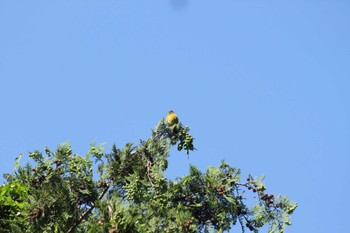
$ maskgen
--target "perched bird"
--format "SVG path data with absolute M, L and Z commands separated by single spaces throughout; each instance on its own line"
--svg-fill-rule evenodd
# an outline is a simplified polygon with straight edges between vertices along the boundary
M 169 110 L 168 114 L 166 118 L 166 124 L 167 122 L 168 126 L 171 126 L 178 123 L 178 120 L 179 122 L 177 115 L 172 111 L 174 110 Z

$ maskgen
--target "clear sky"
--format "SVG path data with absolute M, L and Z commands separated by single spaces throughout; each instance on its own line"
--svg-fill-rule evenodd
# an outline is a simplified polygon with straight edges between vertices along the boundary
M 168 109 L 174 109 L 183 124 L 190 126 L 198 150 L 187 159 L 186 154 L 172 151 L 167 177 L 172 178 L 188 174 L 188 164 L 195 164 L 202 170 L 211 165 L 217 166 L 223 158 L 233 166 L 241 168 L 244 175 L 265 175 L 269 191 L 287 195 L 300 204 L 293 217 L 293 226 L 287 229 L 287 233 L 313 232 L 317 233 L 348 232 L 350 176 L 350 2 L 346 0 L 224 0 L 220 1 L 160 0 L 153 1 L 95 0 L 10 1 L 2 0 L 0 4 L 0 138 L 1 174 L 12 170 L 15 156 L 48 146 L 54 148 L 60 143 L 70 141 L 75 153 L 85 154 L 91 142 L 106 142 L 107 151 L 114 142 L 121 148 L 128 141 L 138 143 L 140 138 L 146 138 L 159 120 L 166 116 Z

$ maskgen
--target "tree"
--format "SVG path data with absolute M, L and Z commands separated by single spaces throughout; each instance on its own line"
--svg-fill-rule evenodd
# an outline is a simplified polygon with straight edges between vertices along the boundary
M 84 156 L 75 155 L 68 144 L 59 145 L 55 152 L 45 147 L 45 152 L 35 151 L 29 154 L 32 162 L 10 174 L 5 174 L 6 183 L 0 187 L 0 229 L 4 232 L 95 232 L 221 232 L 228 231 L 234 224 L 240 224 L 243 232 L 247 230 L 257 232 L 264 225 L 269 225 L 269 232 L 283 232 L 286 226 L 291 225 L 290 216 L 298 205 L 285 197 L 268 194 L 262 178 L 249 176 L 242 182 L 239 168 L 231 167 L 223 161 L 219 167 L 210 167 L 203 173 L 195 166 L 190 166 L 189 174 L 174 181 L 165 178 L 164 173 L 168 166 L 169 150 L 175 145 L 179 151 L 194 151 L 193 138 L 189 133 L 189 128 L 179 123 L 169 127 L 161 119 L 148 139 L 140 141 L 139 145 L 127 144 L 122 150 L 113 145 L 111 153 L 105 153 L 103 147 L 92 144 L 88 153 Z M 247 204 L 254 195 L 256 203 L 251 207 Z M 98 173 L 98 180 L 92 177 Z M 94 164 L 98 164 L 95 172 Z

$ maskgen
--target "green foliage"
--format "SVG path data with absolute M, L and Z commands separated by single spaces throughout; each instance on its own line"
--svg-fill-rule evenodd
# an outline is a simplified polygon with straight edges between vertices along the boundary
M 73 154 L 70 146 L 66 144 L 61 144 L 54 153 L 45 147 L 45 155 L 39 151 L 29 152 L 29 157 L 33 159 L 34 166 L 29 164 L 22 168 L 19 168 L 15 175 L 7 176 L 7 179 L 11 181 L 18 181 L 28 189 L 28 197 L 27 201 L 28 207 L 26 213 L 28 217 L 26 220 L 30 223 L 27 229 L 30 232 L 64 232 L 73 224 L 83 211 L 95 202 L 98 197 L 98 191 L 96 186 L 96 182 L 92 179 L 93 174 L 92 163 L 89 159 L 90 154 L 84 157 Z
M 166 179 L 164 173 L 168 166 L 169 151 L 174 145 L 179 151 L 184 150 L 187 154 L 195 149 L 193 144 L 194 139 L 189 133 L 189 128 L 179 123 L 169 127 L 161 120 L 148 139 L 137 144 L 127 143 L 121 150 L 114 144 L 110 153 L 104 153 L 102 145 L 92 144 L 86 156 L 75 155 L 68 144 L 61 144 L 54 152 L 45 147 L 45 153 L 38 151 L 29 153 L 32 163 L 18 169 L 15 173 L 6 176 L 8 183 L 1 186 L 0 207 L 2 211 L 1 226 L 18 226 L 18 232 L 91 232 L 95 233 L 114 232 L 220 232 L 228 231 L 233 225 L 240 223 L 243 232 L 246 228 L 257 233 L 262 226 L 269 224 L 271 233 L 283 232 L 286 226 L 291 224 L 290 217 L 297 205 L 286 197 L 267 194 L 263 180 L 249 176 L 244 183 L 241 179 L 240 170 L 222 162 L 219 167 L 210 167 L 203 173 L 195 166 L 190 166 L 189 174 L 173 181 Z M 255 196 L 256 204 L 249 207 L 246 201 L 251 195 Z M 93 171 L 93 162 L 97 163 L 97 171 Z M 99 176 L 97 180 L 92 177 L 98 172 Z
M 25 211 L 28 205 L 26 201 L 28 194 L 28 187 L 23 185 L 18 181 L 16 180 L 0 186 L 0 226 L 1 232 L 22 232 L 27 226 L 27 222 L 26 218 L 27 216 Z

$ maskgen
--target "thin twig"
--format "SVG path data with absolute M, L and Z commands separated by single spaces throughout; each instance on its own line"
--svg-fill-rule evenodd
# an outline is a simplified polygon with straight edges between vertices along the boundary
M 147 166 L 147 176 L 149 180 L 152 187 L 153 189 L 154 187 L 154 185 L 151 178 L 150 174 L 151 164 L 151 163 L 148 159 L 147 163 L 146 168 Z

